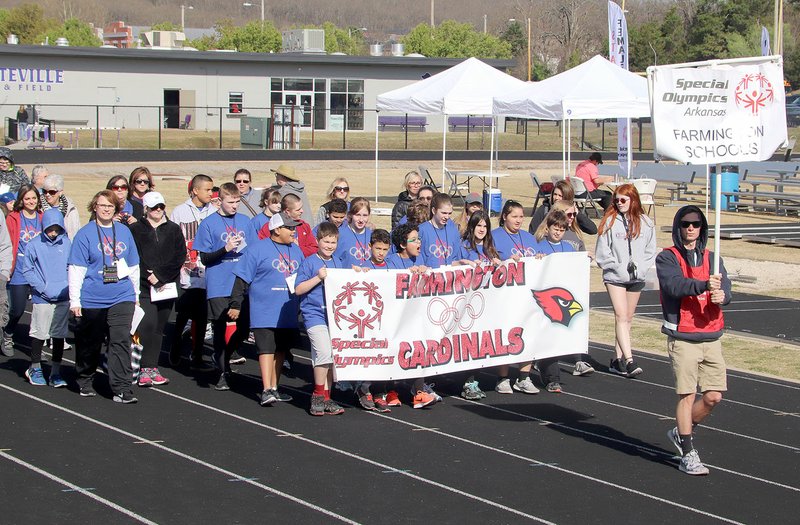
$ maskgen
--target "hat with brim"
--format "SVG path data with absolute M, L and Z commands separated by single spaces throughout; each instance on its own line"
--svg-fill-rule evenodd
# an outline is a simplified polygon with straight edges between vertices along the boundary
M 290 165 L 286 164 L 282 164 L 276 169 L 271 169 L 272 172 L 283 177 L 292 181 L 299 182 L 299 180 L 296 175 L 294 167 Z
M 472 192 L 467 195 L 465 199 L 465 204 L 471 204 L 478 203 L 482 204 L 482 200 L 479 194 Z
M 152 209 L 156 206 L 160 204 L 165 206 L 165 200 L 162 194 L 158 192 L 147 192 L 143 197 L 142 202 L 145 207 Z
M 12 192 L 6 192 L 8 193 L 0 194 L 0 203 L 5 204 L 12 202 L 16 200 L 16 195 Z
M 301 224 L 300 222 L 292 218 L 284 212 L 279 213 L 275 214 L 270 218 L 269 225 L 269 230 L 273 231 L 281 227 L 295 227 Z

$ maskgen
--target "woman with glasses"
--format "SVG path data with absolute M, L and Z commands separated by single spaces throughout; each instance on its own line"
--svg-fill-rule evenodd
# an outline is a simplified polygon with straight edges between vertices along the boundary
M 139 293 L 139 257 L 131 231 L 113 219 L 122 210 L 122 201 L 109 189 L 95 194 L 88 207 L 91 217 L 90 222 L 78 231 L 73 242 L 68 261 L 70 309 L 75 318 L 76 368 L 81 397 L 94 397 L 96 393 L 92 385 L 104 340 L 108 340 L 108 375 L 114 401 L 125 404 L 138 402 L 131 390 L 131 329 L 134 310 Z
M 333 180 L 326 193 L 326 202 L 320 206 L 316 215 L 315 220 L 316 224 L 320 224 L 322 222 L 328 221 L 328 216 L 330 212 L 330 204 L 332 200 L 337 199 L 343 200 L 349 204 L 350 187 L 346 178 L 338 177 Z
M 574 201 L 575 194 L 572 185 L 566 180 L 559 180 L 555 185 L 549 199 L 544 199 L 542 205 L 537 208 L 532 217 L 528 230 L 530 234 L 535 234 L 539 226 L 554 204 L 562 199 L 570 202 Z M 597 228 L 593 221 L 584 213 L 575 215 L 576 222 L 580 230 L 590 235 L 597 235 Z
M 144 197 L 145 218 L 132 225 L 130 229 L 140 256 L 140 305 L 144 312 L 144 316 L 138 328 L 139 340 L 143 348 L 140 363 L 140 369 L 137 381 L 139 387 L 167 384 L 168 380 L 159 373 L 158 364 L 164 330 L 178 294 L 178 283 L 187 252 L 185 239 L 180 227 L 166 218 L 164 197 L 158 192 L 149 192 Z
M 120 203 L 120 209 L 115 215 L 113 220 L 120 222 L 126 225 L 130 225 L 136 222 L 138 217 L 143 217 L 143 208 L 142 204 L 128 199 L 129 186 L 126 178 L 120 174 L 109 179 L 106 189 L 111 191 Z
M 74 202 L 64 194 L 64 180 L 62 176 L 57 174 L 49 174 L 44 181 L 43 191 L 40 200 L 43 212 L 51 208 L 58 208 L 61 212 L 64 218 L 64 227 L 69 239 L 73 239 L 81 225 L 78 209 Z
M 128 180 L 128 191 L 127 200 L 133 203 L 137 203 L 143 206 L 143 198 L 146 193 L 155 189 L 155 185 L 151 173 L 147 167 L 141 166 L 134 169 L 131 173 Z M 144 217 L 144 210 L 142 210 L 142 215 L 138 215 L 134 214 L 135 218 L 139 219 Z
M 13 249 L 11 276 L 7 286 L 9 305 L 9 319 L 3 330 L 3 348 L 13 349 L 13 338 L 18 323 L 25 311 L 30 291 L 30 286 L 22 271 L 26 246 L 42 233 L 42 213 L 37 189 L 32 184 L 25 184 L 20 188 L 12 210 L 6 218 L 6 223 Z
M 603 271 L 603 279 L 611 300 L 615 316 L 615 356 L 609 367 L 611 372 L 631 378 L 641 374 L 643 370 L 633 361 L 631 342 L 631 325 L 644 283 L 645 274 L 654 263 L 657 251 L 655 229 L 652 221 L 643 211 L 638 192 L 633 184 L 623 184 L 615 189 L 612 204 L 601 219 L 595 254 L 597 264 Z
M 417 171 L 410 171 L 405 175 L 403 185 L 404 190 L 398 195 L 397 201 L 392 210 L 391 215 L 391 225 L 393 230 L 397 226 L 405 215 L 410 203 L 419 196 L 419 192 L 423 184 L 423 180 Z

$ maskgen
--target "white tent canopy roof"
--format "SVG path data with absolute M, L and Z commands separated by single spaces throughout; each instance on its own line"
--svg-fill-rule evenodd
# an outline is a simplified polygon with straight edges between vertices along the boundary
M 623 69 L 598 54 L 586 62 L 543 81 L 527 84 L 515 91 L 507 91 L 494 97 L 492 113 L 498 115 L 534 118 L 549 120 L 578 119 L 633 118 L 650 116 L 647 79 Z
M 469 115 L 492 115 L 492 97 L 511 91 L 516 91 L 527 84 L 475 58 L 470 58 L 460 63 L 428 78 L 378 96 L 376 106 L 379 111 L 386 111 L 421 115 L 428 114 Z M 647 97 L 647 89 L 645 81 L 645 100 Z

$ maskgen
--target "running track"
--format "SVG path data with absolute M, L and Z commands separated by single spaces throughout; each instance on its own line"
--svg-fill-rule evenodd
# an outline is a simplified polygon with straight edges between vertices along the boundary
M 729 374 L 730 397 L 696 433 L 696 445 L 712 474 L 694 479 L 677 471 L 674 451 L 666 438 L 674 403 L 669 366 L 664 357 L 642 354 L 639 360 L 646 372 L 635 381 L 608 374 L 602 364 L 591 377 L 575 378 L 568 364 L 562 364 L 564 394 L 502 396 L 491 391 L 483 402 L 469 402 L 456 397 L 461 385 L 439 383 L 444 402 L 427 411 L 401 407 L 385 415 L 352 408 L 340 417 L 311 418 L 306 411 L 310 390 L 308 352 L 297 351 L 293 376 L 282 382 L 295 401 L 264 409 L 255 402 L 260 383 L 255 360 L 239 367 L 230 392 L 215 392 L 208 384 L 209 377 L 163 367 L 171 383 L 164 387 L 134 390 L 140 403 L 126 407 L 113 403 L 101 378 L 98 398 L 81 398 L 73 391 L 28 385 L 22 376 L 28 357 L 19 351 L 14 358 L 0 358 L 0 489 L 4 496 L 3 523 L 20 524 L 64 521 L 83 523 L 480 523 L 684 523 L 796 523 L 800 494 L 800 385 L 736 372 Z M 599 363 L 608 363 L 611 349 L 591 343 L 590 354 Z M 490 373 L 477 376 L 486 390 L 494 381 Z M 65 375 L 72 377 L 71 363 L 66 363 Z

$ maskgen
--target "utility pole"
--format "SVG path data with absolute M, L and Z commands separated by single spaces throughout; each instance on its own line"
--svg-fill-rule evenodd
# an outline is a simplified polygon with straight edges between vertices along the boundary
M 430 24 L 431 28 L 434 28 L 435 26 L 434 12 L 435 0 L 431 0 L 430 17 Z

